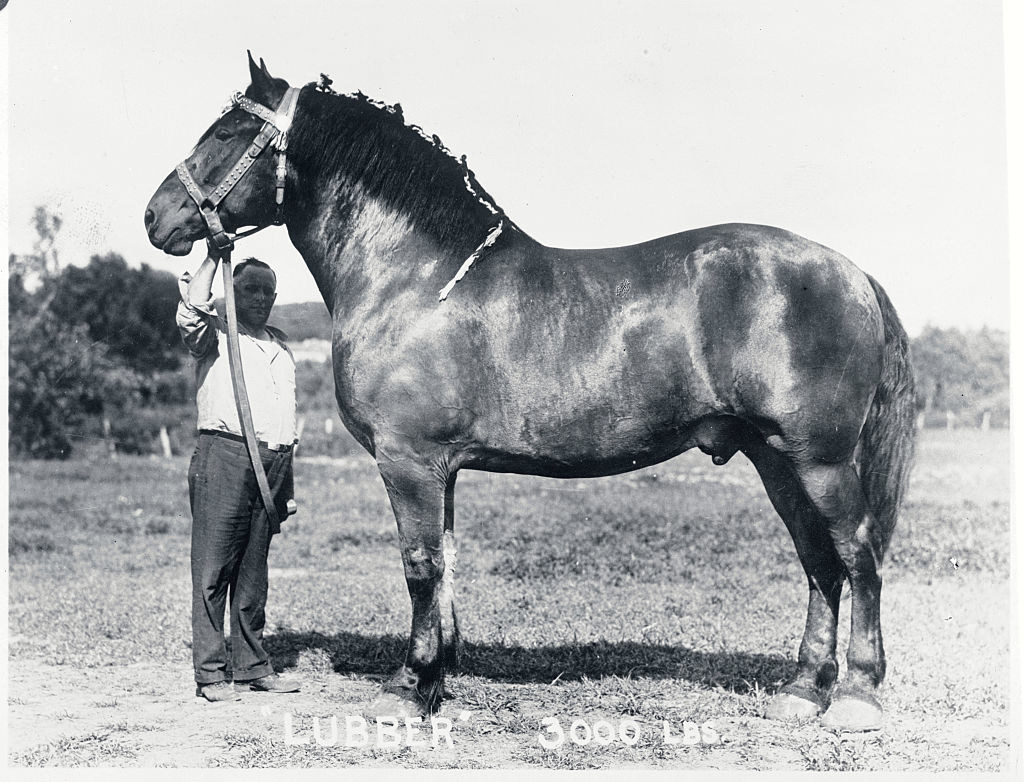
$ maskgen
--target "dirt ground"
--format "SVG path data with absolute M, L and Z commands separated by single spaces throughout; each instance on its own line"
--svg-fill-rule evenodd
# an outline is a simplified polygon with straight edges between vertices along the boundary
M 304 681 L 299 694 L 246 693 L 236 702 L 210 704 L 194 695 L 187 643 L 187 511 L 180 508 L 179 463 L 127 461 L 104 473 L 97 465 L 32 465 L 13 467 L 7 757 L 12 766 L 247 767 L 401 766 L 427 768 L 645 768 L 779 770 L 1007 770 L 1011 761 L 1009 717 L 1008 439 L 993 433 L 970 439 L 928 436 L 917 464 L 914 498 L 887 564 L 882 618 L 890 669 L 883 693 L 888 723 L 882 732 L 834 735 L 815 721 L 797 725 L 765 721 L 761 715 L 774 688 L 788 675 L 803 622 L 799 566 L 748 465 L 716 471 L 693 459 L 654 473 L 598 482 L 548 482 L 483 475 L 465 481 L 463 529 L 459 595 L 468 655 L 463 674 L 448 678 L 449 693 L 435 730 L 428 725 L 359 732 L 360 713 L 401 656 L 408 620 L 408 602 L 379 480 L 361 460 L 307 461 L 299 475 L 308 505 L 344 513 L 336 524 L 302 521 L 284 535 L 271 559 L 271 620 L 267 642 L 278 668 Z M 591 526 L 575 537 L 552 537 L 543 516 L 569 517 L 575 512 Z M 630 514 L 652 526 L 650 536 L 608 536 Z M 555 717 L 569 739 L 553 747 L 544 721 Z M 719 527 L 713 536 L 694 536 L 690 526 L 710 517 Z M 122 517 L 97 500 L 119 492 Z M 845 648 L 849 601 L 844 601 L 839 648 Z M 495 522 L 515 513 L 515 524 L 504 532 Z M 338 741 L 332 743 L 331 716 L 339 721 Z
M 403 727 L 378 735 L 369 723 L 365 737 L 356 727 L 346 736 L 344 718 L 351 714 L 357 727 L 361 709 L 377 691 L 375 685 L 327 676 L 304 677 L 303 692 L 289 695 L 246 693 L 236 702 L 211 704 L 193 696 L 190 672 L 162 669 L 146 664 L 92 670 L 28 663 L 11 667 L 10 692 L 31 694 L 11 697 L 9 712 L 10 756 L 27 765 L 172 767 L 378 765 L 475 768 L 521 766 L 532 756 L 547 755 L 548 766 L 587 767 L 585 747 L 574 747 L 568 738 L 562 748 L 545 749 L 539 739 L 556 740 L 540 723 L 549 712 L 532 699 L 529 686 L 505 696 L 519 698 L 521 718 L 537 726 L 532 735 L 488 729 L 493 721 L 486 712 L 445 707 L 439 715 L 451 721 L 450 733 L 441 724 L 436 741 L 429 726 Z M 646 743 L 661 744 L 648 767 L 725 769 L 798 770 L 816 762 L 826 768 L 879 743 L 879 733 L 830 735 L 811 724 L 788 727 L 752 716 L 714 719 L 717 740 L 712 744 L 686 744 L 685 722 L 670 721 L 667 739 L 663 721 L 638 719 Z M 890 741 L 926 741 L 931 751 L 952 757 L 970 755 L 993 771 L 1004 765 L 996 761 L 1010 740 L 1007 727 L 998 720 L 895 716 L 887 729 Z M 333 740 L 328 723 L 333 715 L 341 720 L 337 746 L 318 745 Z M 624 750 L 617 762 L 601 763 L 607 767 L 633 765 L 634 759 Z M 623 720 L 609 714 L 606 721 L 618 730 Z M 907 770 L 906 758 L 897 758 L 893 768 Z M 592 726 L 601 718 L 590 712 L 586 719 Z M 319 734 L 314 733 L 313 716 L 317 716 Z M 750 743 L 761 745 L 752 757 Z M 563 718 L 566 734 L 570 728 L 569 718 Z

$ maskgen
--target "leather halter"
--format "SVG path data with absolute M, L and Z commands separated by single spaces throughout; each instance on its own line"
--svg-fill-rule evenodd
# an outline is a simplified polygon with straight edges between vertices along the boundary
M 216 209 L 254 163 L 269 144 L 277 151 L 276 186 L 275 200 L 276 204 L 275 225 L 283 224 L 282 210 L 286 177 L 287 134 L 293 118 L 300 88 L 288 87 L 276 112 L 236 91 L 231 98 L 230 108 L 238 107 L 264 120 L 264 124 L 246 151 L 209 195 L 204 195 L 183 160 L 176 168 L 177 176 L 196 205 L 206 225 L 212 242 L 219 251 L 232 250 L 235 238 L 242 238 L 262 229 L 262 227 L 232 236 L 226 232 Z

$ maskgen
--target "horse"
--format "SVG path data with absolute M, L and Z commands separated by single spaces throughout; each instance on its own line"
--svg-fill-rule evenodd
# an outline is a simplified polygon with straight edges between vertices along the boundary
M 518 226 L 438 139 L 405 122 L 400 107 L 334 91 L 323 81 L 300 88 L 287 131 L 287 160 L 279 163 L 285 197 L 279 214 L 331 312 L 333 369 L 340 417 L 355 439 L 375 459 L 396 519 L 413 620 L 404 662 L 366 710 L 370 715 L 427 716 L 439 707 L 445 672 L 457 669 L 460 640 L 455 608 L 455 485 L 461 469 L 571 478 L 606 476 L 653 465 L 696 447 L 722 465 L 739 451 L 752 462 L 775 509 L 791 535 L 808 583 L 807 615 L 795 671 L 766 708 L 769 719 L 812 719 L 847 731 L 879 728 L 885 716 L 877 693 L 887 670 L 880 624 L 881 565 L 905 492 L 914 451 L 914 382 L 906 334 L 882 285 L 836 251 L 777 227 L 730 223 L 694 229 L 629 246 L 600 249 L 566 249 L 542 245 Z M 260 130 L 261 117 L 241 107 L 237 99 L 205 132 L 184 164 L 196 182 L 211 186 L 226 174 Z M 144 216 L 150 242 L 170 255 L 185 255 L 209 228 L 174 171 L 157 187 Z M 273 161 L 260 156 L 216 208 L 226 231 L 270 225 L 275 215 Z M 246 98 L 273 113 L 290 87 L 250 57 Z M 836 623 L 844 581 L 851 587 L 851 629 L 844 680 L 838 678 Z

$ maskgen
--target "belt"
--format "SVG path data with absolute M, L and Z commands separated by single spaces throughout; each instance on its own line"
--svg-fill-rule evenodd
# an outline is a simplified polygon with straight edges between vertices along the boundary
M 238 442 L 245 443 L 245 439 L 242 435 L 220 430 L 202 429 L 198 433 L 211 435 Z M 276 452 L 289 452 L 298 443 L 297 439 L 290 443 L 269 443 L 263 440 L 258 440 L 258 445 Z

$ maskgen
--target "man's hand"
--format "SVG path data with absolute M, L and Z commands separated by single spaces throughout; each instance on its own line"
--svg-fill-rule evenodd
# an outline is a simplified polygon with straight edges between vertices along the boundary
M 215 245 L 210 237 L 207 237 L 206 242 L 208 250 L 207 251 L 207 259 L 217 263 L 222 259 L 222 251 Z

